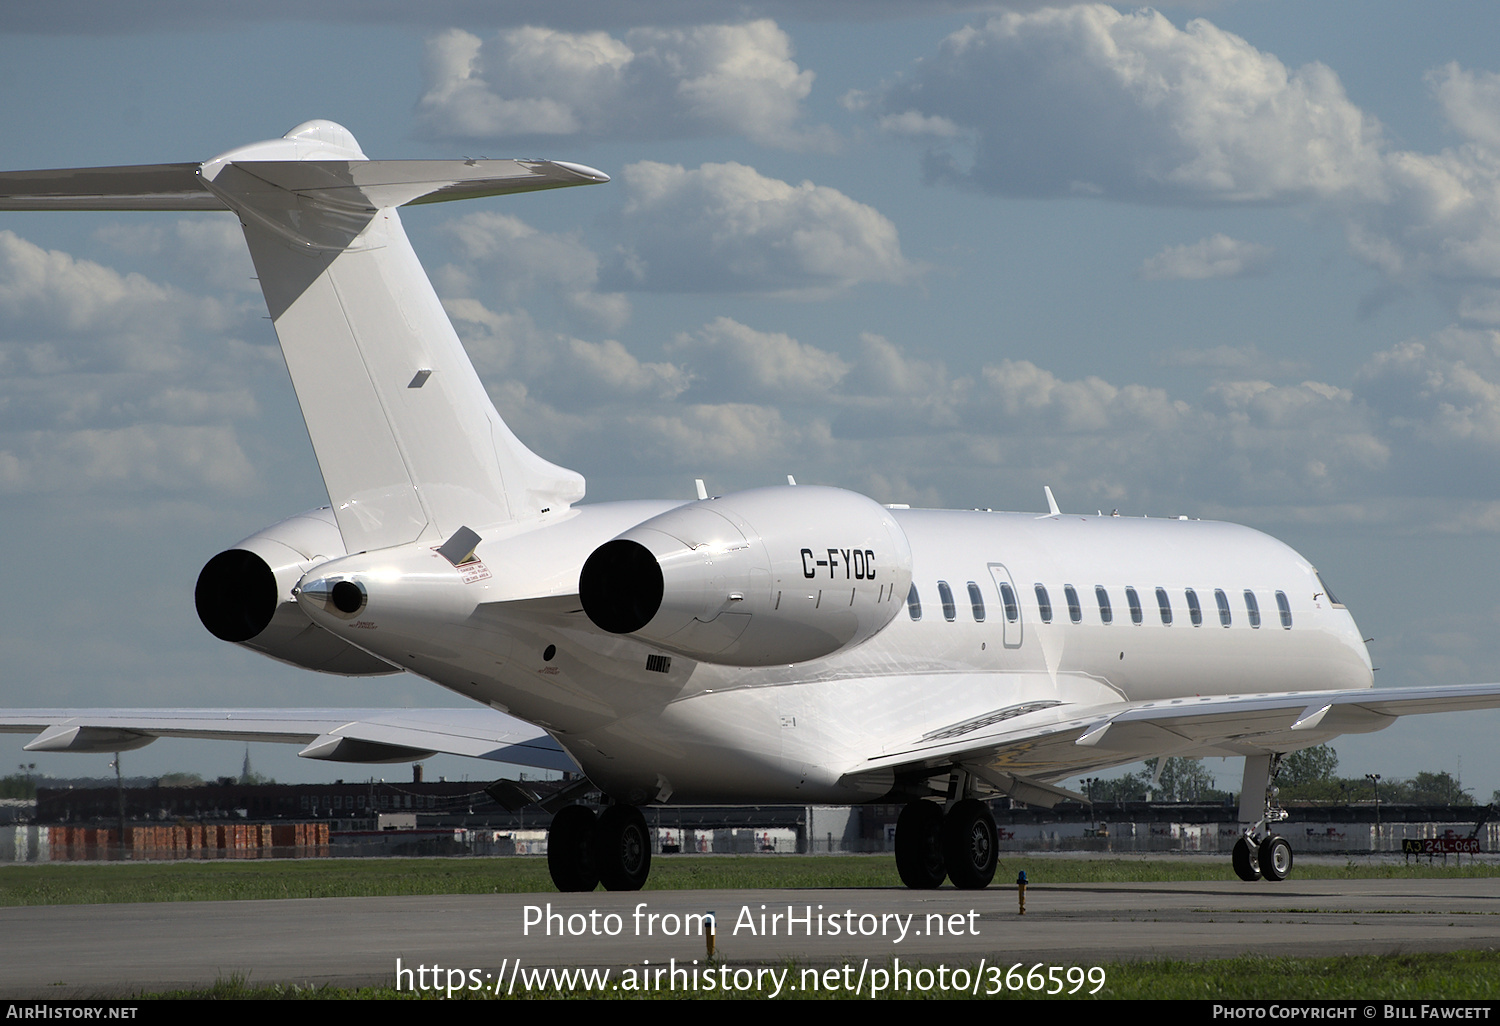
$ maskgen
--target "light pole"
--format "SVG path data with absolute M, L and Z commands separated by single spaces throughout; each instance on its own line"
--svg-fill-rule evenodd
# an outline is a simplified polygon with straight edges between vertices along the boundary
M 1364 776 L 1371 781 L 1374 793 L 1377 832 L 1376 837 L 1377 848 L 1380 840 L 1380 824 L 1381 826 L 1378 786 L 1381 776 L 1380 774 L 1372 774 L 1368 773 Z
M 1100 778 L 1094 778 L 1082 778 L 1080 782 L 1084 789 L 1088 802 L 1091 822 L 1090 833 L 1091 836 L 1097 834 L 1097 823 L 1094 811 L 1092 796 L 1092 786 Z

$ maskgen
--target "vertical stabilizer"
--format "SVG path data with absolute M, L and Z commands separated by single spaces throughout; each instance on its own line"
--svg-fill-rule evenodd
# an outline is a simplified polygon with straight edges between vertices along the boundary
M 368 161 L 347 129 L 317 120 L 297 127 L 283 138 L 233 151 L 202 166 L 203 183 L 239 215 L 346 546 L 351 553 L 424 539 L 441 540 L 462 526 L 479 527 L 529 518 L 564 508 L 584 495 L 584 479 L 533 454 L 510 431 L 492 405 L 403 230 L 395 207 L 415 199 L 435 200 L 608 180 L 590 169 L 541 161 Z

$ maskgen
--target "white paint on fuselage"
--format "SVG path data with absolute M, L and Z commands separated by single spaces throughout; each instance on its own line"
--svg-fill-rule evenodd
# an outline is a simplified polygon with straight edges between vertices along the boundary
M 923 610 L 918 622 L 902 607 L 889 625 L 864 644 L 806 664 L 754 668 L 718 666 L 674 656 L 667 674 L 645 669 L 648 645 L 598 632 L 574 605 L 512 603 L 540 592 L 563 596 L 576 590 L 577 568 L 594 548 L 665 504 L 631 503 L 576 507 L 561 524 L 480 546 L 493 578 L 461 592 L 475 612 L 460 623 L 439 617 L 423 622 L 421 601 L 407 605 L 397 617 L 382 619 L 378 592 L 371 590 L 370 617 L 378 629 L 346 632 L 351 641 L 466 695 L 540 724 L 554 733 L 598 784 L 628 802 L 654 801 L 669 791 L 672 801 L 860 801 L 880 797 L 882 779 L 849 777 L 873 757 L 904 750 L 926 734 L 1029 701 L 1091 707 L 1201 695 L 1360 688 L 1372 685 L 1369 659 L 1350 614 L 1330 603 L 1310 564 L 1287 546 L 1255 530 L 1225 523 L 1166 519 L 913 510 L 895 511 L 911 545 L 913 579 Z M 1019 599 L 1018 622 L 1007 622 L 992 565 L 1003 565 Z M 946 620 L 936 584 L 943 580 L 953 589 L 954 620 Z M 984 598 L 984 621 L 976 623 L 967 589 L 972 580 Z M 1094 590 L 1101 585 L 1109 593 L 1113 622 L 1102 622 Z M 1247 588 L 1258 597 L 1260 627 L 1250 627 L 1244 600 Z M 1185 590 L 1194 589 L 1202 608 L 1202 625 L 1191 625 Z M 1052 606 L 1051 623 L 1042 622 L 1035 588 L 1044 584 Z M 1076 588 L 1083 616 L 1071 622 L 1064 586 Z M 1232 625 L 1221 627 L 1215 590 L 1229 598 Z M 1125 588 L 1134 586 L 1142 608 L 1141 623 L 1133 623 Z M 1160 621 L 1156 588 L 1170 596 L 1172 624 Z M 1288 597 L 1293 627 L 1282 627 L 1276 592 Z M 1100 753 L 1080 751 L 1079 765 L 1099 765 Z

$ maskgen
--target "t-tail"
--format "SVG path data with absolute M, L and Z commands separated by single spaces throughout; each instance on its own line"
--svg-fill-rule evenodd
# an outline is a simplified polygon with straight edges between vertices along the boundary
M 506 524 L 560 511 L 584 496 L 584 478 L 537 456 L 517 439 L 494 408 L 401 227 L 398 206 L 606 182 L 608 175 L 580 165 L 542 160 L 369 160 L 348 129 L 317 119 L 298 126 L 282 137 L 233 150 L 206 163 L 0 173 L 0 209 L 231 210 L 239 216 L 348 553 L 417 541 L 442 542 L 461 528 Z

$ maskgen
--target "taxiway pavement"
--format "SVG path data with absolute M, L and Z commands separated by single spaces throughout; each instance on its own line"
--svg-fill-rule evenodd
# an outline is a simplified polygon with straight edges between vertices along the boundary
M 668 891 L 621 893 L 381 897 L 0 908 L 0 996 L 12 998 L 116 997 L 209 985 L 236 976 L 255 984 L 393 984 L 400 965 L 476 971 L 486 987 L 516 967 L 633 967 L 708 964 L 696 917 L 715 912 L 717 955 L 723 965 L 880 966 L 898 957 L 903 965 L 1077 966 L 1160 957 L 1195 960 L 1244 954 L 1322 955 L 1500 948 L 1500 879 L 1339 881 L 1298 881 L 1277 884 L 1212 882 L 1032 886 L 1021 917 L 1013 884 L 980 892 L 848 889 Z

